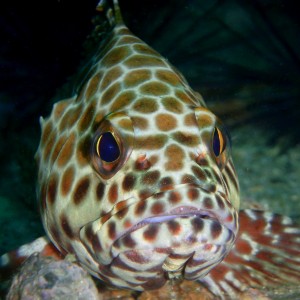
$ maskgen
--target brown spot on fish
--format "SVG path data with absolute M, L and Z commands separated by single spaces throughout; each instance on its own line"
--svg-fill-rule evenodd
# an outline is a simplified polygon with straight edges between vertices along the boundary
M 199 189 L 194 188 L 190 188 L 187 193 L 188 198 L 192 201 L 199 199 Z
M 144 231 L 143 236 L 145 240 L 149 242 L 153 242 L 156 238 L 159 231 L 159 224 L 149 224 L 147 229 Z
M 124 46 L 120 46 L 110 50 L 104 57 L 102 60 L 102 62 L 103 66 L 108 67 L 114 66 L 119 63 L 124 61 L 126 57 L 128 57 L 129 56 L 131 52 L 129 47 Z
M 197 118 L 198 125 L 200 128 L 204 128 L 211 127 L 211 124 L 215 123 L 214 122 L 214 121 L 210 115 L 206 114 L 201 114 L 201 118 Z
M 105 105 L 113 101 L 117 94 L 120 92 L 121 88 L 121 84 L 118 82 L 117 82 L 112 85 L 103 93 L 101 101 L 101 105 Z
M 204 171 L 200 168 L 196 166 L 192 166 L 192 171 L 194 175 L 197 179 L 199 179 L 203 181 L 206 180 L 206 176 Z
M 47 190 L 47 194 L 48 204 L 49 202 L 52 206 L 53 205 L 56 199 L 58 187 L 58 176 L 54 173 L 50 176 Z
M 154 215 L 158 215 L 162 213 L 163 211 L 164 213 L 164 205 L 162 203 L 156 202 L 158 203 L 154 203 L 151 208 L 151 213 Z
M 158 106 L 157 101 L 156 101 L 152 98 L 151 98 L 144 97 L 139 100 L 136 101 L 133 107 L 133 109 L 141 113 L 152 113 L 157 111 L 158 110 Z
M 72 228 L 66 215 L 64 214 L 63 213 L 60 217 L 60 224 L 64 232 L 68 237 L 68 238 L 72 239 L 74 238 L 74 234 L 72 230 Z
M 108 199 L 110 203 L 115 204 L 118 199 L 118 187 L 116 183 L 115 183 L 111 185 L 108 192 Z
M 196 135 L 186 132 L 179 132 L 179 131 L 172 134 L 172 138 L 178 142 L 179 144 L 184 145 L 191 147 L 195 147 L 195 146 L 199 145 L 200 141 L 199 137 L 200 136 Z
M 218 206 L 218 207 L 220 210 L 224 210 L 225 206 L 224 202 L 221 197 L 217 194 L 215 196 Z
M 73 166 L 69 166 L 65 171 L 63 174 L 61 184 L 61 192 L 63 196 L 67 196 L 69 193 L 73 184 L 75 176 L 75 170 Z
M 183 168 L 183 160 L 185 155 L 181 147 L 175 144 L 171 144 L 173 145 L 168 146 L 165 151 L 165 155 L 168 160 L 165 164 L 165 169 L 169 171 L 173 171 L 180 170 Z
M 73 200 L 75 205 L 78 205 L 82 203 L 82 201 L 84 201 L 88 193 L 90 185 L 90 182 L 88 177 L 87 177 L 80 179 L 76 186 L 73 196 Z
M 209 163 L 205 157 L 201 155 L 202 156 L 198 156 L 196 159 L 197 164 L 203 167 L 208 167 L 209 165 Z
M 86 109 L 84 113 L 80 119 L 79 121 L 78 128 L 81 132 L 84 132 L 90 125 L 93 120 L 95 112 L 95 102 L 92 102 Z
M 126 74 L 126 75 L 123 82 L 126 87 L 128 88 L 135 87 L 151 79 L 151 73 L 149 70 L 141 69 L 137 69 L 139 70 L 134 70 Z
M 167 135 L 157 134 L 155 135 L 148 135 L 137 137 L 135 141 L 136 143 L 135 145 L 137 149 L 150 149 L 148 150 L 155 149 L 159 149 L 163 147 L 167 140 Z
M 100 89 L 100 90 L 104 90 L 111 84 L 119 78 L 123 73 L 122 69 L 118 66 L 116 66 L 107 71 L 101 82 Z
M 138 38 L 133 36 L 124 36 L 120 38 L 117 44 L 117 45 L 121 45 L 119 46 L 127 44 L 138 43 L 142 41 Z
M 158 180 L 160 176 L 160 172 L 156 170 L 154 171 L 150 171 L 145 173 L 145 175 L 143 175 L 142 179 L 142 183 L 147 186 L 156 184 L 156 183 Z
M 146 263 L 150 262 L 149 261 L 149 258 L 144 256 L 144 255 L 139 254 L 137 251 L 129 251 L 125 253 L 124 254 L 128 260 L 132 261 L 132 262 L 141 264 Z
M 182 177 L 181 182 L 183 184 L 194 184 L 196 182 L 195 177 L 188 174 L 184 174 Z
M 195 105 L 194 101 L 190 98 L 191 97 L 187 95 L 184 91 L 177 89 L 175 92 L 175 96 L 180 99 L 183 103 L 191 105 Z
M 159 185 L 161 191 L 165 191 L 170 190 L 174 188 L 174 183 L 172 178 L 168 176 L 169 177 L 164 177 L 160 180 Z
M 180 224 L 176 221 L 175 220 L 171 220 L 167 222 L 167 225 L 169 230 L 172 235 L 177 235 L 181 232 L 181 228 Z
M 166 65 L 166 63 L 161 59 L 157 57 L 147 56 L 136 54 L 127 59 L 124 63 L 125 66 L 129 68 L 140 68 L 138 67 L 144 68 L 148 66 L 150 67 L 152 66 L 165 67 Z
M 157 79 L 158 79 L 165 82 L 173 87 L 177 85 L 181 84 L 181 80 L 179 78 L 177 74 L 171 71 L 165 70 L 158 70 L 155 74 Z
M 54 106 L 53 114 L 54 114 L 55 121 L 58 121 L 61 117 L 65 111 L 66 109 L 69 105 L 69 99 L 67 100 L 61 101 L 56 103 Z
M 50 134 L 53 130 L 53 126 L 51 121 L 49 120 L 47 120 L 44 126 L 42 131 L 41 142 L 41 146 L 44 146 L 49 138 L 50 136 Z
M 123 238 L 122 239 L 123 245 L 128 248 L 132 248 L 136 247 L 136 243 L 135 242 L 132 238 L 130 234 L 128 234 Z
M 134 91 L 128 90 L 129 91 L 124 91 L 115 99 L 113 104 L 112 105 L 110 109 L 113 113 L 114 112 L 121 109 L 131 103 L 136 98 L 136 94 Z
M 57 159 L 57 163 L 59 167 L 63 167 L 64 166 L 68 163 L 71 158 L 72 154 L 73 155 L 75 144 L 75 135 L 76 134 L 72 133 L 71 134 L 67 140 L 66 141 L 61 150 Z
M 176 98 L 172 97 L 164 97 L 161 102 L 165 109 L 176 114 L 179 114 L 183 112 L 183 106 Z
M 53 146 L 55 142 L 57 133 L 55 129 L 50 133 L 50 135 L 45 146 L 42 159 L 45 161 L 48 161 L 50 154 L 53 149 Z
M 152 95 L 157 96 L 164 95 L 168 93 L 169 93 L 169 87 L 165 84 L 162 83 L 158 81 L 149 81 L 151 82 L 144 83 L 140 88 L 140 92 L 147 95 Z
M 59 124 L 59 130 L 62 131 L 66 130 L 66 128 L 71 128 L 79 119 L 82 114 L 82 107 L 81 103 L 78 103 L 75 107 L 68 109 L 64 115 L 63 116 Z
M 88 82 L 85 93 L 85 98 L 88 99 L 97 92 L 99 87 L 100 81 L 103 75 L 101 72 L 97 72 Z
M 189 126 L 195 126 L 196 122 L 195 114 L 194 113 L 190 113 L 186 115 L 185 114 L 184 121 L 184 125 Z
M 51 164 L 55 164 L 54 163 L 56 160 L 63 146 L 67 139 L 67 136 L 66 135 L 62 135 L 58 140 L 55 145 L 56 146 L 52 145 L 54 146 L 53 151 L 51 157 Z
M 89 164 L 90 152 L 90 140 L 88 136 L 84 136 L 86 137 L 82 137 L 78 144 L 76 154 L 77 161 L 80 165 L 84 165 Z
M 202 221 L 201 219 L 196 217 L 197 218 L 193 218 L 191 222 L 191 223 L 193 227 L 194 232 L 197 233 L 202 231 L 204 227 L 203 219 Z
M 137 52 L 141 54 L 151 55 L 155 56 L 160 55 L 155 50 L 151 48 L 147 45 L 146 46 L 143 42 L 138 44 L 133 45 L 133 49 Z
M 131 118 L 135 128 L 143 129 L 144 130 L 148 128 L 149 127 L 148 120 L 146 118 L 134 116 L 132 117 Z
M 146 201 L 140 201 L 137 205 L 135 209 L 135 215 L 137 216 L 142 215 L 145 211 L 147 207 L 147 205 Z
M 181 200 L 181 194 L 179 192 L 175 191 L 171 191 L 169 194 L 169 198 L 168 196 L 169 201 L 173 204 L 179 203 Z
M 136 178 L 134 174 L 130 173 L 128 174 L 126 174 L 123 181 L 122 186 L 124 191 L 129 191 L 133 189 L 135 185 L 136 181 Z
M 108 226 L 108 237 L 112 240 L 114 240 L 116 237 L 116 225 L 114 221 L 110 221 L 107 226 Z
M 206 209 L 210 209 L 209 210 L 214 208 L 214 207 L 213 203 L 211 199 L 207 197 L 205 197 L 203 201 L 203 205 Z
M 146 188 L 145 189 L 140 191 L 139 194 L 140 201 L 141 200 L 143 200 L 149 198 L 152 194 L 153 196 L 153 192 Z
M 156 121 L 156 125 L 159 129 L 163 131 L 167 131 L 174 130 L 177 126 L 177 122 L 176 118 L 169 114 L 160 114 L 156 116 L 155 121 Z
M 125 208 L 118 212 L 117 215 L 118 219 L 122 219 L 123 218 L 127 215 L 128 211 L 128 207 L 125 207 Z
M 214 240 L 215 239 L 216 239 L 221 235 L 222 231 L 222 226 L 217 222 L 213 222 L 210 227 L 211 234 Z

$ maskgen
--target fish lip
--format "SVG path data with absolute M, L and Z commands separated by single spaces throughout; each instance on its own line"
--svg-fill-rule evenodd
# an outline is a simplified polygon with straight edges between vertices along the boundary
M 196 216 L 202 219 L 210 219 L 222 223 L 221 221 L 216 214 L 210 211 L 209 211 L 192 206 L 184 205 L 183 205 L 178 207 L 171 209 L 169 213 L 156 216 L 149 217 L 144 220 L 145 221 L 149 220 L 150 221 L 146 223 L 156 223 L 163 222 L 166 220 L 168 220 L 180 217 L 191 217 Z M 153 222 L 156 218 L 158 222 Z M 166 219 L 161 221 L 159 219 Z
M 201 204 L 197 205 L 194 205 L 190 203 L 183 203 L 173 208 L 158 215 L 150 215 L 145 218 L 139 220 L 130 228 L 124 231 L 120 236 L 123 236 L 138 229 L 151 223 L 160 223 L 177 218 L 184 217 L 190 217 L 197 216 L 203 220 L 208 219 L 218 223 L 222 226 L 231 231 L 234 236 L 237 236 L 238 226 L 236 222 L 227 220 L 228 216 L 231 216 L 233 220 L 237 218 L 237 214 L 235 210 L 228 199 L 227 199 L 225 194 L 221 192 L 215 191 L 214 193 L 223 199 L 226 209 L 215 210 L 204 208 Z M 150 201 L 159 194 L 175 191 L 181 188 L 188 188 L 190 187 L 199 189 L 208 193 L 212 193 L 210 191 L 200 185 L 197 185 L 193 183 L 186 184 L 181 184 L 172 188 L 173 189 L 160 190 L 154 193 L 143 199 L 138 200 L 133 198 L 128 198 L 132 200 L 127 206 L 123 206 L 120 210 L 115 210 L 111 217 L 115 216 L 122 211 L 138 204 L 142 201 Z
M 234 234 L 233 230 L 229 228 L 220 219 L 216 214 L 206 210 L 200 209 L 196 207 L 192 206 L 187 206 L 183 205 L 181 206 L 173 209 L 167 214 L 163 214 L 149 217 L 142 220 L 136 224 L 131 228 L 124 232 L 121 237 L 125 236 L 127 234 L 137 230 L 146 225 L 151 224 L 163 223 L 170 220 L 178 218 L 191 217 L 197 216 L 198 217 L 203 220 L 207 219 L 216 222 L 225 227 Z

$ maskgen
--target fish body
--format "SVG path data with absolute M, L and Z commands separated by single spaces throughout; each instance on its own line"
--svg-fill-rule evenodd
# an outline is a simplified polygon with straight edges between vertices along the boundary
M 184 267 L 184 278 L 193 279 L 200 278 L 223 259 L 233 246 L 238 228 L 237 212 L 239 203 L 238 185 L 230 155 L 229 138 L 215 115 L 207 109 L 201 96 L 193 91 L 180 73 L 163 57 L 130 32 L 124 24 L 119 21 L 114 28 L 111 38 L 97 56 L 96 63 L 90 70 L 90 76 L 78 94 L 72 98 L 55 104 L 51 116 L 45 120 L 41 119 L 42 131 L 41 142 L 36 156 L 39 168 L 38 181 L 42 220 L 48 236 L 61 252 L 73 254 L 93 275 L 116 286 L 141 290 L 160 287 L 170 277 L 181 276 Z
M 113 286 L 140 291 L 159 288 L 169 279 L 179 278 L 198 281 L 207 285 L 213 293 L 221 297 L 225 294 L 235 297 L 236 293 L 249 286 L 264 285 L 284 280 L 299 280 L 299 229 L 292 224 L 288 218 L 250 210 L 239 212 L 239 184 L 230 153 L 230 139 L 220 120 L 209 110 L 200 94 L 192 90 L 183 76 L 162 56 L 130 32 L 122 21 L 117 3 L 115 2 L 116 24 L 104 48 L 99 50 L 85 82 L 77 94 L 54 105 L 51 115 L 45 120 L 41 118 L 42 136 L 36 155 L 38 166 L 38 198 L 40 202 L 42 220 L 48 237 L 62 255 L 73 254 L 77 261 L 94 276 Z M 33 244 L 13 255 L 25 257 L 31 252 L 46 251 L 56 253 L 55 248 L 42 238 Z M 290 262 L 282 268 L 282 274 L 275 274 L 279 266 L 278 260 Z

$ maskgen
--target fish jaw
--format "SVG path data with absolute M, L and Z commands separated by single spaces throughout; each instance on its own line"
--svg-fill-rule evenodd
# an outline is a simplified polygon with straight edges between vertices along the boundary
M 94 221 L 83 227 L 80 232 L 81 241 L 89 255 L 93 257 L 95 263 L 90 271 L 94 273 L 100 272 L 101 279 L 112 284 L 137 290 L 152 289 L 158 288 L 164 284 L 167 279 L 180 278 L 195 280 L 203 277 L 226 256 L 234 244 L 238 230 L 237 213 L 227 200 L 223 199 L 223 205 L 219 206 L 219 198 L 198 187 L 186 184 L 179 188 L 158 193 L 143 200 L 134 201 L 130 199 L 128 206 L 116 212 L 109 217 L 105 216 Z M 195 189 L 199 192 L 199 199 L 188 200 L 183 195 L 190 193 Z M 175 192 L 182 195 L 182 201 L 175 203 L 168 201 Z M 208 199 L 210 196 L 213 207 L 208 208 L 201 199 Z M 157 208 L 162 210 L 158 213 L 153 211 L 153 206 L 148 204 L 157 202 Z

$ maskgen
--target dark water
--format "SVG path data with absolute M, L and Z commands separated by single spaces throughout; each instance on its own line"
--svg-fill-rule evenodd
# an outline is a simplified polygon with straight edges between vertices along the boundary
M 201 1 L 197 0 L 151 1 L 119 1 L 126 23 L 130 29 L 171 61 L 186 77 L 193 87 L 203 95 L 209 107 L 216 111 L 231 129 L 233 141 L 233 153 L 241 179 L 242 195 L 246 202 L 250 199 L 268 209 L 286 213 L 299 220 L 300 202 L 300 190 L 298 186 L 300 175 L 300 103 L 300 32 L 299 13 L 293 1 Z M 0 174 L 0 254 L 14 248 L 43 234 L 35 198 L 35 163 L 33 157 L 38 144 L 40 131 L 38 120 L 40 115 L 47 116 L 55 99 L 69 96 L 70 79 L 84 59 L 93 43 L 86 43 L 86 37 L 93 29 L 92 18 L 96 13 L 94 9 L 97 1 L 90 1 L 85 7 L 70 1 L 46 1 L 34 7 L 24 1 L 19 3 L 12 2 L 1 9 L 0 82 L 0 161 L 1 165 Z

